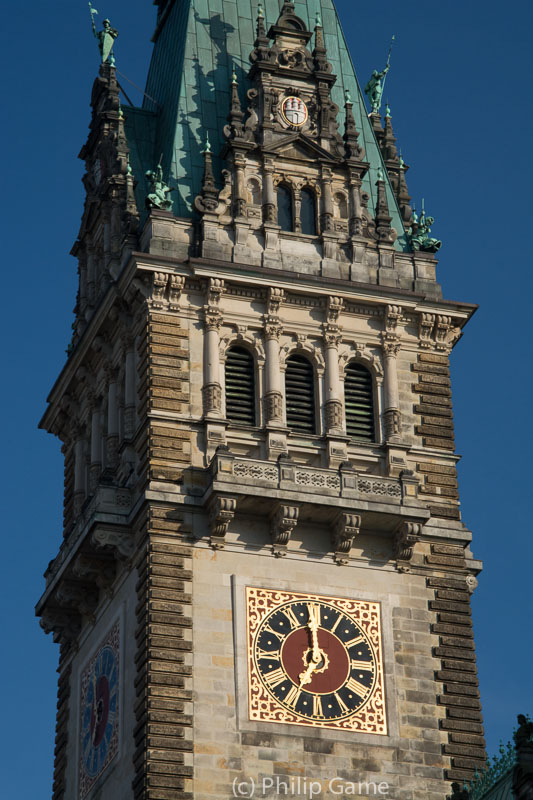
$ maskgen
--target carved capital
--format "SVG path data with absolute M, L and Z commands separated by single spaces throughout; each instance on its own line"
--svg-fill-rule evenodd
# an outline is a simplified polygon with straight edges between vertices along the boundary
M 236 497 L 213 495 L 210 500 L 207 508 L 208 514 L 208 521 L 210 532 L 210 544 L 213 549 L 222 549 L 225 543 L 225 539 L 229 525 L 235 516 L 237 501 Z
M 221 326 L 222 320 L 222 314 L 219 309 L 208 306 L 204 306 L 204 316 L 205 326 L 206 330 L 214 330 L 219 331 Z
M 323 335 L 324 340 L 326 347 L 333 347 L 337 348 L 341 342 L 342 336 L 341 332 L 339 328 L 336 324 L 332 323 L 324 323 L 322 327 Z
M 130 532 L 122 531 L 116 531 L 108 529 L 101 529 L 93 532 L 91 539 L 92 543 L 98 548 L 112 548 L 117 559 L 122 560 L 128 560 L 133 555 L 134 549 L 134 537 Z
M 445 315 L 437 315 L 436 320 L 434 334 L 436 346 L 438 350 L 447 350 L 449 347 L 449 333 L 452 328 L 452 317 Z
M 277 557 L 285 556 L 287 552 L 287 546 L 292 532 L 296 526 L 298 521 L 300 507 L 297 505 L 290 505 L 279 503 L 275 508 L 271 516 L 271 524 L 272 552 Z
M 276 317 L 268 316 L 265 321 L 264 326 L 264 333 L 266 339 L 279 339 L 283 331 L 283 327 L 278 318 Z
M 413 553 L 414 546 L 419 540 L 422 529 L 421 523 L 403 522 L 395 534 L 394 545 L 394 556 L 397 561 L 397 568 L 403 572 L 408 572 L 410 568 L 409 566 Z
M 332 531 L 331 538 L 334 554 L 333 559 L 339 565 L 346 565 L 349 561 L 349 556 L 353 543 L 354 538 L 359 534 L 361 525 L 361 517 L 352 513 L 340 512 L 335 520 Z
M 401 345 L 399 341 L 390 339 L 391 340 L 384 340 L 382 346 L 383 352 L 386 357 L 396 357 L 401 349 Z

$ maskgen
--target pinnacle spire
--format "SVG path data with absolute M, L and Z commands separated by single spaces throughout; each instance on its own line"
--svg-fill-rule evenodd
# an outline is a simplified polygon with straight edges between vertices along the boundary
M 345 130 L 343 138 L 345 143 L 345 151 L 347 159 L 356 159 L 361 160 L 364 156 L 364 152 L 358 143 L 359 133 L 357 130 L 353 113 L 353 103 L 349 91 L 345 90 Z

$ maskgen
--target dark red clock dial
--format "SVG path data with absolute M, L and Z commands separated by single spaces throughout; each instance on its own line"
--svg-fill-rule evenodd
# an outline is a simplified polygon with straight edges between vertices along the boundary
M 305 689 L 310 692 L 323 694 L 336 691 L 345 683 L 348 677 L 350 668 L 349 660 L 345 649 L 338 638 L 325 629 L 318 629 L 318 644 L 324 656 L 311 676 L 311 680 L 305 685 Z M 284 668 L 290 678 L 296 685 L 300 684 L 301 676 L 305 671 L 310 662 L 311 656 L 312 641 L 309 630 L 305 628 L 300 628 L 288 635 L 283 644 L 281 652 L 281 661 Z

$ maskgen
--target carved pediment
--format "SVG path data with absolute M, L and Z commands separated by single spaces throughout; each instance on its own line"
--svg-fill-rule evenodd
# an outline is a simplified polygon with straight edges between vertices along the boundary
M 267 155 L 285 156 L 289 158 L 295 158 L 315 161 L 318 159 L 334 163 L 341 161 L 319 145 L 313 140 L 302 134 L 292 134 L 282 139 L 277 142 L 264 147 L 263 152 Z

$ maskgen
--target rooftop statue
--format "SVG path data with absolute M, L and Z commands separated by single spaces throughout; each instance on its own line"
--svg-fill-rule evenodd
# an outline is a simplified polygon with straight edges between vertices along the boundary
M 435 221 L 432 216 L 426 216 L 424 208 L 424 201 L 422 201 L 422 211 L 419 218 L 413 208 L 412 223 L 409 232 L 409 240 L 414 250 L 425 252 L 434 253 L 440 249 L 442 242 L 430 236 L 431 228 Z
M 95 25 L 94 18 L 99 12 L 93 8 L 90 2 L 88 3 L 91 17 L 93 34 L 98 41 L 98 45 L 102 63 L 106 62 L 109 58 L 109 62 L 113 67 L 114 63 L 114 56 L 111 51 L 115 40 L 118 35 L 118 30 L 111 27 L 110 19 L 104 19 L 102 24 L 104 29 L 97 31 Z
M 518 727 L 513 735 L 516 749 L 517 748 L 533 743 L 533 724 L 525 715 L 519 714 L 517 718 L 518 723 Z
M 169 210 L 172 205 L 172 201 L 170 197 L 170 193 L 176 190 L 168 186 L 163 180 L 163 173 L 160 159 L 156 169 L 147 171 L 145 175 L 150 184 L 150 190 L 145 200 L 145 204 L 148 209 L 152 208 L 156 208 L 164 210 Z
M 386 76 L 390 68 L 390 59 L 393 41 L 395 37 L 393 35 L 385 68 L 380 72 L 374 70 L 364 90 L 370 102 L 372 113 L 379 113 L 385 82 Z

